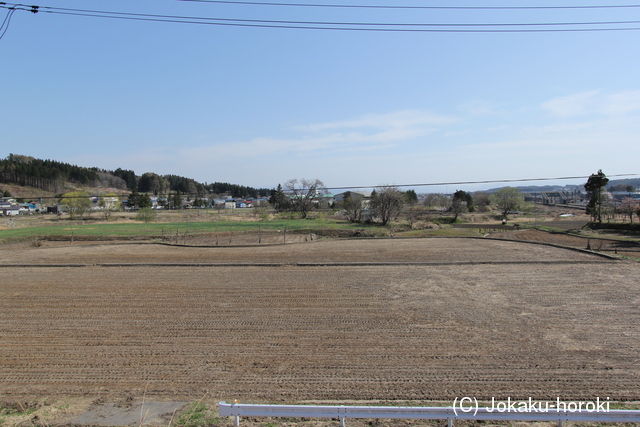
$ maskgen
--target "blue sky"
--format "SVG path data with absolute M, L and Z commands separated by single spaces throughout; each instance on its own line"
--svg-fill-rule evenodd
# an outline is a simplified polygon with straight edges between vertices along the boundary
M 145 172 L 182 175 L 204 182 L 222 181 L 257 187 L 273 187 L 292 178 L 319 178 L 329 187 L 583 176 L 602 170 L 607 174 L 640 173 L 640 31 L 504 33 L 380 32 L 258 28 L 150 22 L 16 11 L 0 44 L 0 77 L 4 83 L 0 107 L 0 156 L 16 153 L 109 169 L 132 169 L 139 175 Z M 293 7 L 226 4 L 169 0 L 37 0 L 32 4 L 48 7 L 165 15 L 273 20 L 397 23 L 525 23 L 627 21 L 640 20 L 640 8 L 599 9 L 439 10 Z M 470 6 L 612 5 L 635 4 L 629 1 L 489 1 L 361 0 L 326 2 L 311 0 L 306 4 Z M 580 28 L 626 27 L 625 25 L 589 26 Z M 456 186 L 470 191 L 483 186 Z M 445 189 L 425 187 L 419 193 Z M 0 8 L 0 23 L 8 10 Z

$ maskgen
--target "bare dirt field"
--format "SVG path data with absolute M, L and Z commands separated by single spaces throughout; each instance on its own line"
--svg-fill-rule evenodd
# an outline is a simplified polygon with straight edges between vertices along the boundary
M 382 239 L 321 241 L 289 245 L 246 248 L 186 248 L 147 244 L 92 245 L 30 248 L 4 247 L 0 251 L 0 398 L 5 400 L 84 399 L 88 402 L 142 399 L 186 401 L 203 398 L 260 403 L 327 401 L 420 402 L 470 396 L 479 398 L 592 399 L 598 397 L 624 401 L 640 399 L 640 263 L 614 261 L 592 254 L 531 243 L 480 239 Z
M 494 238 L 523 241 L 540 242 L 582 249 L 588 249 L 605 253 L 623 255 L 634 258 L 640 258 L 640 245 L 636 240 L 632 241 L 628 241 L 617 239 L 607 239 L 606 237 L 586 236 L 582 236 L 563 233 L 553 233 L 537 230 L 516 230 L 518 231 L 500 232 L 493 232 L 488 235 Z
M 599 261 L 603 259 L 593 255 L 577 251 L 561 250 L 543 245 L 520 245 L 510 242 L 478 238 L 448 239 L 443 238 L 423 239 L 365 239 L 327 240 L 289 245 L 268 245 L 257 247 L 185 247 L 177 245 L 149 244 L 116 244 L 85 243 L 81 245 L 65 243 L 50 247 L 30 247 L 26 244 L 0 246 L 1 265 L 84 264 L 111 264 L 115 263 L 134 264 L 140 263 L 159 264 L 201 263 L 210 264 L 232 263 L 237 264 L 248 264 L 271 263 L 277 264 L 316 263 L 422 263 L 541 262 Z

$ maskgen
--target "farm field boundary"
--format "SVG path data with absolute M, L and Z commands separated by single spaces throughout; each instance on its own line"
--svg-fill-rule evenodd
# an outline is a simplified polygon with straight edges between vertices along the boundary
M 477 262 L 471 261 L 431 262 L 324 262 L 292 263 L 107 263 L 85 264 L 0 264 L 0 268 L 23 268 L 27 267 L 44 268 L 74 268 L 97 267 L 108 267 L 115 268 L 128 267 L 132 268 L 143 267 L 198 267 L 219 268 L 230 267 L 234 268 L 243 267 L 262 267 L 267 268 L 290 267 L 358 267 L 381 266 L 448 266 L 497 265 L 565 265 L 588 264 L 605 264 L 609 262 L 601 260 L 563 261 L 533 261 L 481 261 Z
M 291 265 L 370 265 L 451 264 L 541 262 L 612 260 L 617 258 L 578 248 L 505 239 L 469 238 L 390 238 L 386 239 L 355 239 L 321 240 L 291 245 L 251 247 L 193 247 L 147 244 L 85 245 L 74 245 L 47 247 L 0 247 L 0 265 L 16 266 L 27 265 L 81 264 L 86 265 L 128 264 L 141 265 Z

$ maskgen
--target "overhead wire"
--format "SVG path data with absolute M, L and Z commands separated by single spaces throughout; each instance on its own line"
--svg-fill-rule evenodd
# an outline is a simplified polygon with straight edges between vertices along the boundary
M 12 17 L 16 10 L 22 10 L 29 11 L 35 14 L 38 12 L 38 6 L 28 6 L 20 4 L 15 4 L 7 6 L 7 2 L 0 2 L 0 8 L 4 8 L 8 9 L 7 14 L 3 22 L 0 26 L 0 40 L 2 39 L 8 30 Z
M 442 182 L 410 184 L 389 184 L 385 185 L 363 186 L 330 187 L 324 187 L 327 189 L 335 190 L 360 189 L 394 187 L 415 187 L 438 186 L 463 185 L 473 185 L 499 183 L 533 182 L 538 181 L 574 180 L 577 179 L 588 179 L 590 176 L 570 176 L 568 177 L 540 178 L 508 179 L 475 181 Z M 610 177 L 623 177 L 640 176 L 640 174 L 615 174 L 606 176 Z
M 409 184 L 394 184 L 363 186 L 350 186 L 328 187 L 322 187 L 326 190 L 343 190 L 366 189 L 372 189 L 390 187 L 396 187 L 400 188 L 413 187 L 443 186 L 464 185 L 475 185 L 501 183 L 533 182 L 540 181 L 559 181 L 566 180 L 587 179 L 591 176 L 569 176 L 565 177 L 541 178 L 507 179 L 488 180 L 474 181 L 440 182 Z M 60 199 L 60 196 L 23 196 L 22 199 L 34 199 L 38 198 L 47 199 Z M 606 177 L 635 177 L 640 176 L 640 174 L 610 174 Z M 96 197 L 94 194 L 87 196 L 71 196 L 66 198 L 87 198 Z M 195 193 L 191 193 L 188 195 L 195 195 Z
M 68 8 L 62 8 L 47 6 L 39 6 L 37 10 L 44 13 L 142 21 L 208 25 L 250 27 L 325 30 L 403 32 L 566 32 L 617 31 L 640 30 L 638 26 L 629 27 L 626 25 L 640 25 L 640 20 L 614 21 L 560 22 L 516 23 L 397 23 L 365 22 L 312 21 L 250 19 L 165 15 Z M 33 11 L 34 6 L 7 3 L 4 5 L 0 4 L 0 8 L 8 8 L 12 10 L 28 10 Z M 604 28 L 532 28 L 534 27 L 560 27 L 609 26 Z
M 640 4 L 622 5 L 586 5 L 564 6 L 419 6 L 397 5 L 360 5 L 338 4 L 326 4 L 292 3 L 262 2 L 248 1 L 216 0 L 174 0 L 182 2 L 211 3 L 220 4 L 243 5 L 277 6 L 294 7 L 342 8 L 384 9 L 449 10 L 542 10 L 565 9 L 604 9 L 627 8 L 640 8 Z
M 6 34 L 12 17 L 16 10 L 55 14 L 159 22 L 218 25 L 250 27 L 332 30 L 368 31 L 442 32 L 532 32 L 640 30 L 640 27 L 610 28 L 572 28 L 478 29 L 443 28 L 361 28 L 366 27 L 494 27 L 515 26 L 520 27 L 543 26 L 615 25 L 625 25 L 640 24 L 640 21 L 557 22 L 537 23 L 406 23 L 373 23 L 357 22 L 270 20 L 223 18 L 199 17 L 119 12 L 38 6 L 0 2 L 0 8 L 9 9 L 0 29 L 0 40 Z M 328 4 L 287 3 L 219 0 L 178 0 L 176 1 L 247 5 L 349 8 L 404 9 L 496 10 L 542 9 L 593 9 L 616 8 L 640 8 L 639 4 L 627 5 L 547 6 L 413 6 L 391 5 L 350 5 Z M 570 177 L 450 182 L 393 185 L 397 187 L 414 187 L 519 182 L 577 179 L 589 178 L 588 176 Z M 333 190 L 344 189 L 379 188 L 383 186 L 328 187 Z M 635 174 L 622 174 L 613 176 L 638 176 Z
M 11 19 L 16 10 L 17 9 L 9 9 L 5 18 L 3 22 L 0 26 L 0 40 L 3 38 L 7 31 L 8 30 Z

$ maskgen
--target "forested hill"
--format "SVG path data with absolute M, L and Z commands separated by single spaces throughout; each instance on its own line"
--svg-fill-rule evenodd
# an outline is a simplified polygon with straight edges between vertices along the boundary
M 78 166 L 52 160 L 43 160 L 28 156 L 11 154 L 4 159 L 0 159 L 0 182 L 4 183 L 37 188 L 45 191 L 56 192 L 62 192 L 68 183 L 89 187 L 106 187 L 128 191 L 137 190 L 144 193 L 163 194 L 175 193 L 190 194 L 200 196 L 229 194 L 234 197 L 267 197 L 270 190 L 265 188 L 256 188 L 227 183 L 216 182 L 211 184 L 202 184 L 193 179 L 174 175 L 168 175 L 160 176 L 150 171 L 138 177 L 133 170 L 124 170 L 119 168 L 114 171 L 105 170 L 94 167 L 90 168 Z
M 77 166 L 51 160 L 42 160 L 27 156 L 10 154 L 6 159 L 0 160 L 0 180 L 1 182 L 33 187 L 48 191 L 56 192 L 65 181 L 84 185 L 89 185 L 99 180 L 96 170 Z

